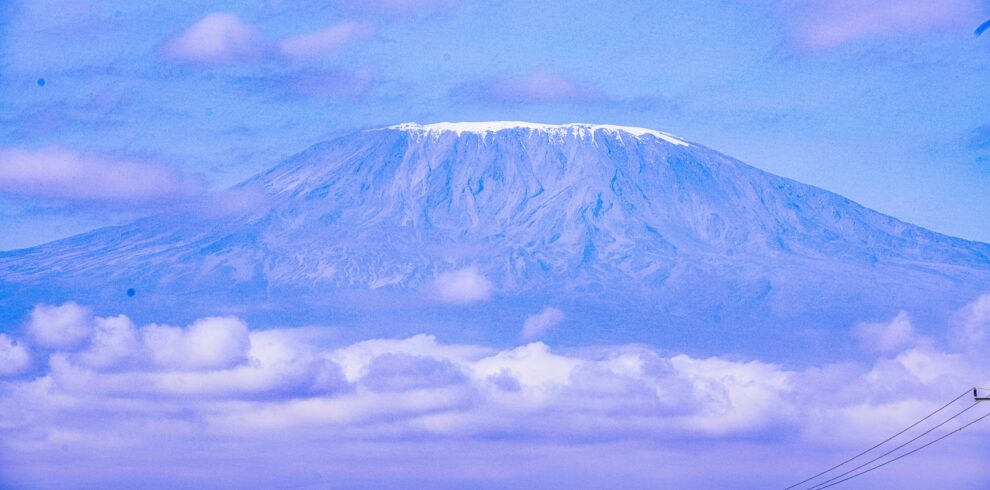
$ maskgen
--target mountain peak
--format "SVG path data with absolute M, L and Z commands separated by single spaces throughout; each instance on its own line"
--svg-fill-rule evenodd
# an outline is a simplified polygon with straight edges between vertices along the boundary
M 119 303 L 121 288 L 143 291 L 133 307 L 208 315 L 217 304 L 257 305 L 244 312 L 307 323 L 349 318 L 366 326 L 414 325 L 451 312 L 438 290 L 446 277 L 462 277 L 486 291 L 486 308 L 465 310 L 465 321 L 498 321 L 519 311 L 549 304 L 565 305 L 606 329 L 630 325 L 716 328 L 720 324 L 739 329 L 717 330 L 719 342 L 736 331 L 737 339 L 761 329 L 767 342 L 779 342 L 778 334 L 821 325 L 844 329 L 853 322 L 909 308 L 923 319 L 948 313 L 990 287 L 990 246 L 942 236 L 872 211 L 838 195 L 764 172 L 714 151 L 652 130 L 595 124 L 556 125 L 513 122 L 403 124 L 344 136 L 318 144 L 239 185 L 259 198 L 258 205 L 220 219 L 192 214 L 151 218 L 26 250 L 0 253 L 0 324 L 6 311 L 20 311 L 56 293 L 95 305 Z M 431 304 L 420 318 L 405 316 L 422 304 Z
M 614 133 L 626 133 L 638 137 L 651 136 L 675 145 L 690 146 L 687 142 L 670 134 L 656 130 L 638 127 L 601 124 L 578 123 L 560 124 L 559 125 L 518 121 L 485 121 L 481 122 L 442 122 L 423 125 L 411 122 L 389 126 L 384 129 L 431 134 L 440 134 L 448 132 L 454 132 L 459 136 L 463 133 L 485 134 L 509 130 L 517 130 L 522 129 L 547 133 L 575 134 L 582 137 L 587 136 L 592 136 L 599 131 L 604 131 Z

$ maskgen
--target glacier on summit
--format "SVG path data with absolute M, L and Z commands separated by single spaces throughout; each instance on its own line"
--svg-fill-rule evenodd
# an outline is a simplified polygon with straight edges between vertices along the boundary
M 578 345 L 589 339 L 623 341 L 663 341 L 673 345 L 716 339 L 731 346 L 783 341 L 809 329 L 844 329 L 863 318 L 885 318 L 908 309 L 921 321 L 940 318 L 990 289 L 990 245 L 944 236 L 873 211 L 833 193 L 765 172 L 717 152 L 659 131 L 610 125 L 491 122 L 473 123 L 404 124 L 364 131 L 317 144 L 234 187 L 263 197 L 257 206 L 219 217 L 193 213 L 153 217 L 27 249 L 0 253 L 0 310 L 21 312 L 35 302 L 71 300 L 123 309 L 131 316 L 170 314 L 184 319 L 221 310 L 280 322 L 349 325 L 364 332 L 406 334 L 428 324 L 453 336 L 504 340 L 517 334 L 487 330 L 498 319 L 523 319 L 549 305 L 586 321 L 583 330 L 554 329 L 554 335 Z M 461 301 L 442 301 L 437 280 L 472 273 L 490 289 Z M 139 292 L 132 300 L 121 297 L 129 287 Z

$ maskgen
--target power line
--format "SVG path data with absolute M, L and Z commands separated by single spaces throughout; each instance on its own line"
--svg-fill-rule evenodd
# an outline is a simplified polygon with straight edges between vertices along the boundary
M 990 416 L 990 412 L 946 434 L 915 449 L 888 461 L 838 481 L 832 483 L 819 488 L 823 489 L 830 487 L 873 471 L 919 451 L 948 437 L 963 430 L 964 429 Z
M 968 389 L 957 397 L 913 424 L 883 441 L 864 451 L 830 468 L 808 478 L 802 481 L 785 488 L 784 490 L 789 490 L 828 473 L 874 450 L 908 431 L 935 415 L 970 393 Z
M 919 435 L 881 455 L 830 479 L 810 487 L 808 490 L 820 490 L 822 486 L 851 473 L 881 459 L 902 448 L 928 434 L 965 413 L 978 405 L 975 401 L 974 403 Z

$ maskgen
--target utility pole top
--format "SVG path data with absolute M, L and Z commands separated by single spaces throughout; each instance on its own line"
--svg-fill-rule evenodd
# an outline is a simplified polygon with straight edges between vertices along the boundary
M 990 388 L 983 388 L 973 387 L 973 393 L 974 401 L 990 401 Z

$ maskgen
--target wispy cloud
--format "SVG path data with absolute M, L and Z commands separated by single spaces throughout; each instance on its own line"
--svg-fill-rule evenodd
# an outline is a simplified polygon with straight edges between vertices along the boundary
M 600 89 L 562 74 L 547 72 L 538 72 L 530 74 L 517 76 L 495 76 L 467 83 L 454 89 L 454 94 L 471 99 L 489 103 L 534 104 L 549 103 L 583 103 L 604 100 L 606 96 Z
M 0 377 L 16 375 L 25 371 L 30 365 L 32 361 L 31 355 L 24 344 L 17 341 L 6 334 L 0 333 Z
M 807 50 L 826 49 L 865 39 L 918 34 L 943 30 L 956 30 L 969 33 L 977 19 L 985 18 L 986 6 L 979 0 L 804 0 L 782 2 L 793 16 L 791 36 L 798 48 Z
M 987 382 L 990 294 L 959 311 L 954 327 L 970 346 L 966 349 L 937 348 L 933 343 L 903 345 L 869 363 L 845 363 L 796 369 L 762 361 L 664 354 L 638 344 L 560 351 L 540 342 L 502 349 L 442 343 L 431 335 L 371 340 L 331 347 L 310 329 L 250 330 L 236 317 L 205 318 L 183 328 L 153 324 L 137 326 L 126 316 L 101 317 L 78 305 L 40 306 L 32 314 L 24 338 L 0 333 L 0 426 L 1 473 L 22 483 L 97 481 L 111 457 L 129 480 L 147 478 L 152 459 L 166 481 L 213 466 L 219 459 L 247 457 L 261 448 L 302 444 L 292 469 L 247 465 L 225 482 L 247 482 L 272 476 L 261 472 L 282 471 L 279 477 L 321 471 L 329 459 L 325 450 L 343 445 L 341 454 L 375 443 L 404 450 L 376 456 L 390 461 L 391 477 L 407 481 L 425 476 L 419 454 L 438 440 L 449 450 L 486 446 L 489 456 L 547 444 L 570 465 L 584 461 L 575 451 L 591 442 L 605 446 L 626 441 L 637 447 L 663 449 L 669 457 L 696 460 L 698 445 L 715 437 L 757 452 L 766 438 L 807 455 L 829 448 L 845 453 L 900 429 L 968 386 Z M 528 456 L 523 466 L 485 456 L 486 470 L 461 461 L 478 478 L 492 478 L 506 471 L 544 471 Z M 777 487 L 793 477 L 767 467 L 754 468 L 751 476 Z M 73 342 L 58 343 L 31 333 L 72 332 Z M 707 465 L 681 467 L 684 479 L 712 473 Z M 361 468 L 330 470 L 334 478 L 370 470 L 375 458 Z M 201 457 L 156 460 L 163 443 L 171 454 L 197 454 Z M 87 459 L 63 460 L 67 445 Z M 638 464 L 625 469 L 639 473 L 654 466 Z M 217 453 L 196 450 L 218 444 L 224 448 Z M 324 457 L 311 460 L 305 456 L 312 449 Z M 739 470 L 725 467 L 725 478 Z M 725 487 L 714 479 L 708 487 Z M 723 463 L 742 458 L 738 452 Z
M 15 202 L 43 208 L 65 214 L 76 214 L 115 212 L 134 218 L 151 213 L 191 212 L 207 218 L 217 218 L 254 209 L 265 204 L 265 197 L 256 192 L 241 189 L 211 190 L 201 176 L 187 173 L 175 166 L 151 160 L 114 155 L 89 153 L 59 148 L 28 150 L 16 149 L 0 149 L 0 196 Z
M 322 99 L 333 102 L 348 102 L 362 99 L 378 87 L 380 82 L 378 71 L 373 66 L 363 66 L 356 68 L 337 67 L 305 68 L 275 75 L 241 77 L 240 82 L 256 91 L 266 93 L 276 98 L 285 98 L 289 99 L 303 97 Z
M 302 61 L 335 52 L 356 41 L 371 38 L 375 32 L 375 27 L 369 22 L 346 20 L 331 24 L 315 31 L 303 33 L 273 42 L 266 39 L 258 28 L 246 22 L 233 13 L 216 12 L 207 15 L 165 44 L 164 53 L 167 57 L 180 61 L 203 65 L 217 65 L 235 63 L 255 63 L 271 61 Z
M 371 91 L 377 82 L 377 71 L 371 67 L 366 66 L 355 69 L 346 69 L 342 68 L 318 70 L 307 70 L 290 75 L 281 80 L 285 83 L 283 87 L 291 92 L 319 98 L 334 99 L 345 99 L 359 97 Z
M 472 303 L 491 299 L 494 289 L 490 281 L 478 272 L 476 268 L 470 267 L 463 269 L 441 273 L 435 280 L 433 286 L 436 299 L 444 302 L 458 304 Z
M 56 204 L 70 202 L 103 205 L 121 205 L 150 204 L 168 201 L 185 200 L 203 193 L 204 185 L 201 179 L 186 174 L 171 166 L 133 159 L 85 153 L 64 149 L 51 148 L 39 150 L 0 149 L 0 194 Z
M 195 63 L 214 64 L 259 60 L 265 53 L 267 47 L 261 34 L 256 28 L 244 22 L 237 15 L 224 12 L 216 12 L 207 15 L 188 28 L 177 37 L 168 42 L 165 47 L 165 54 L 174 59 Z
M 858 324 L 852 331 L 853 335 L 858 338 L 867 349 L 883 352 L 893 352 L 912 344 L 918 340 L 915 330 L 910 317 L 907 312 L 902 311 L 889 322 L 866 322 Z
M 467 0 L 345 0 L 342 4 L 355 8 L 363 10 L 371 10 L 377 13 L 389 15 L 414 15 L 433 12 L 440 10 L 455 8 L 467 2 Z
M 540 312 L 526 318 L 520 336 L 523 341 L 531 341 L 543 337 L 549 330 L 558 326 L 564 319 L 564 314 L 560 309 L 553 307 L 546 307 Z
M 376 29 L 368 22 L 344 21 L 329 26 L 320 30 L 291 37 L 278 42 L 279 51 L 288 58 L 297 60 L 315 57 L 325 53 L 335 51 L 357 40 L 366 39 L 374 35 Z

